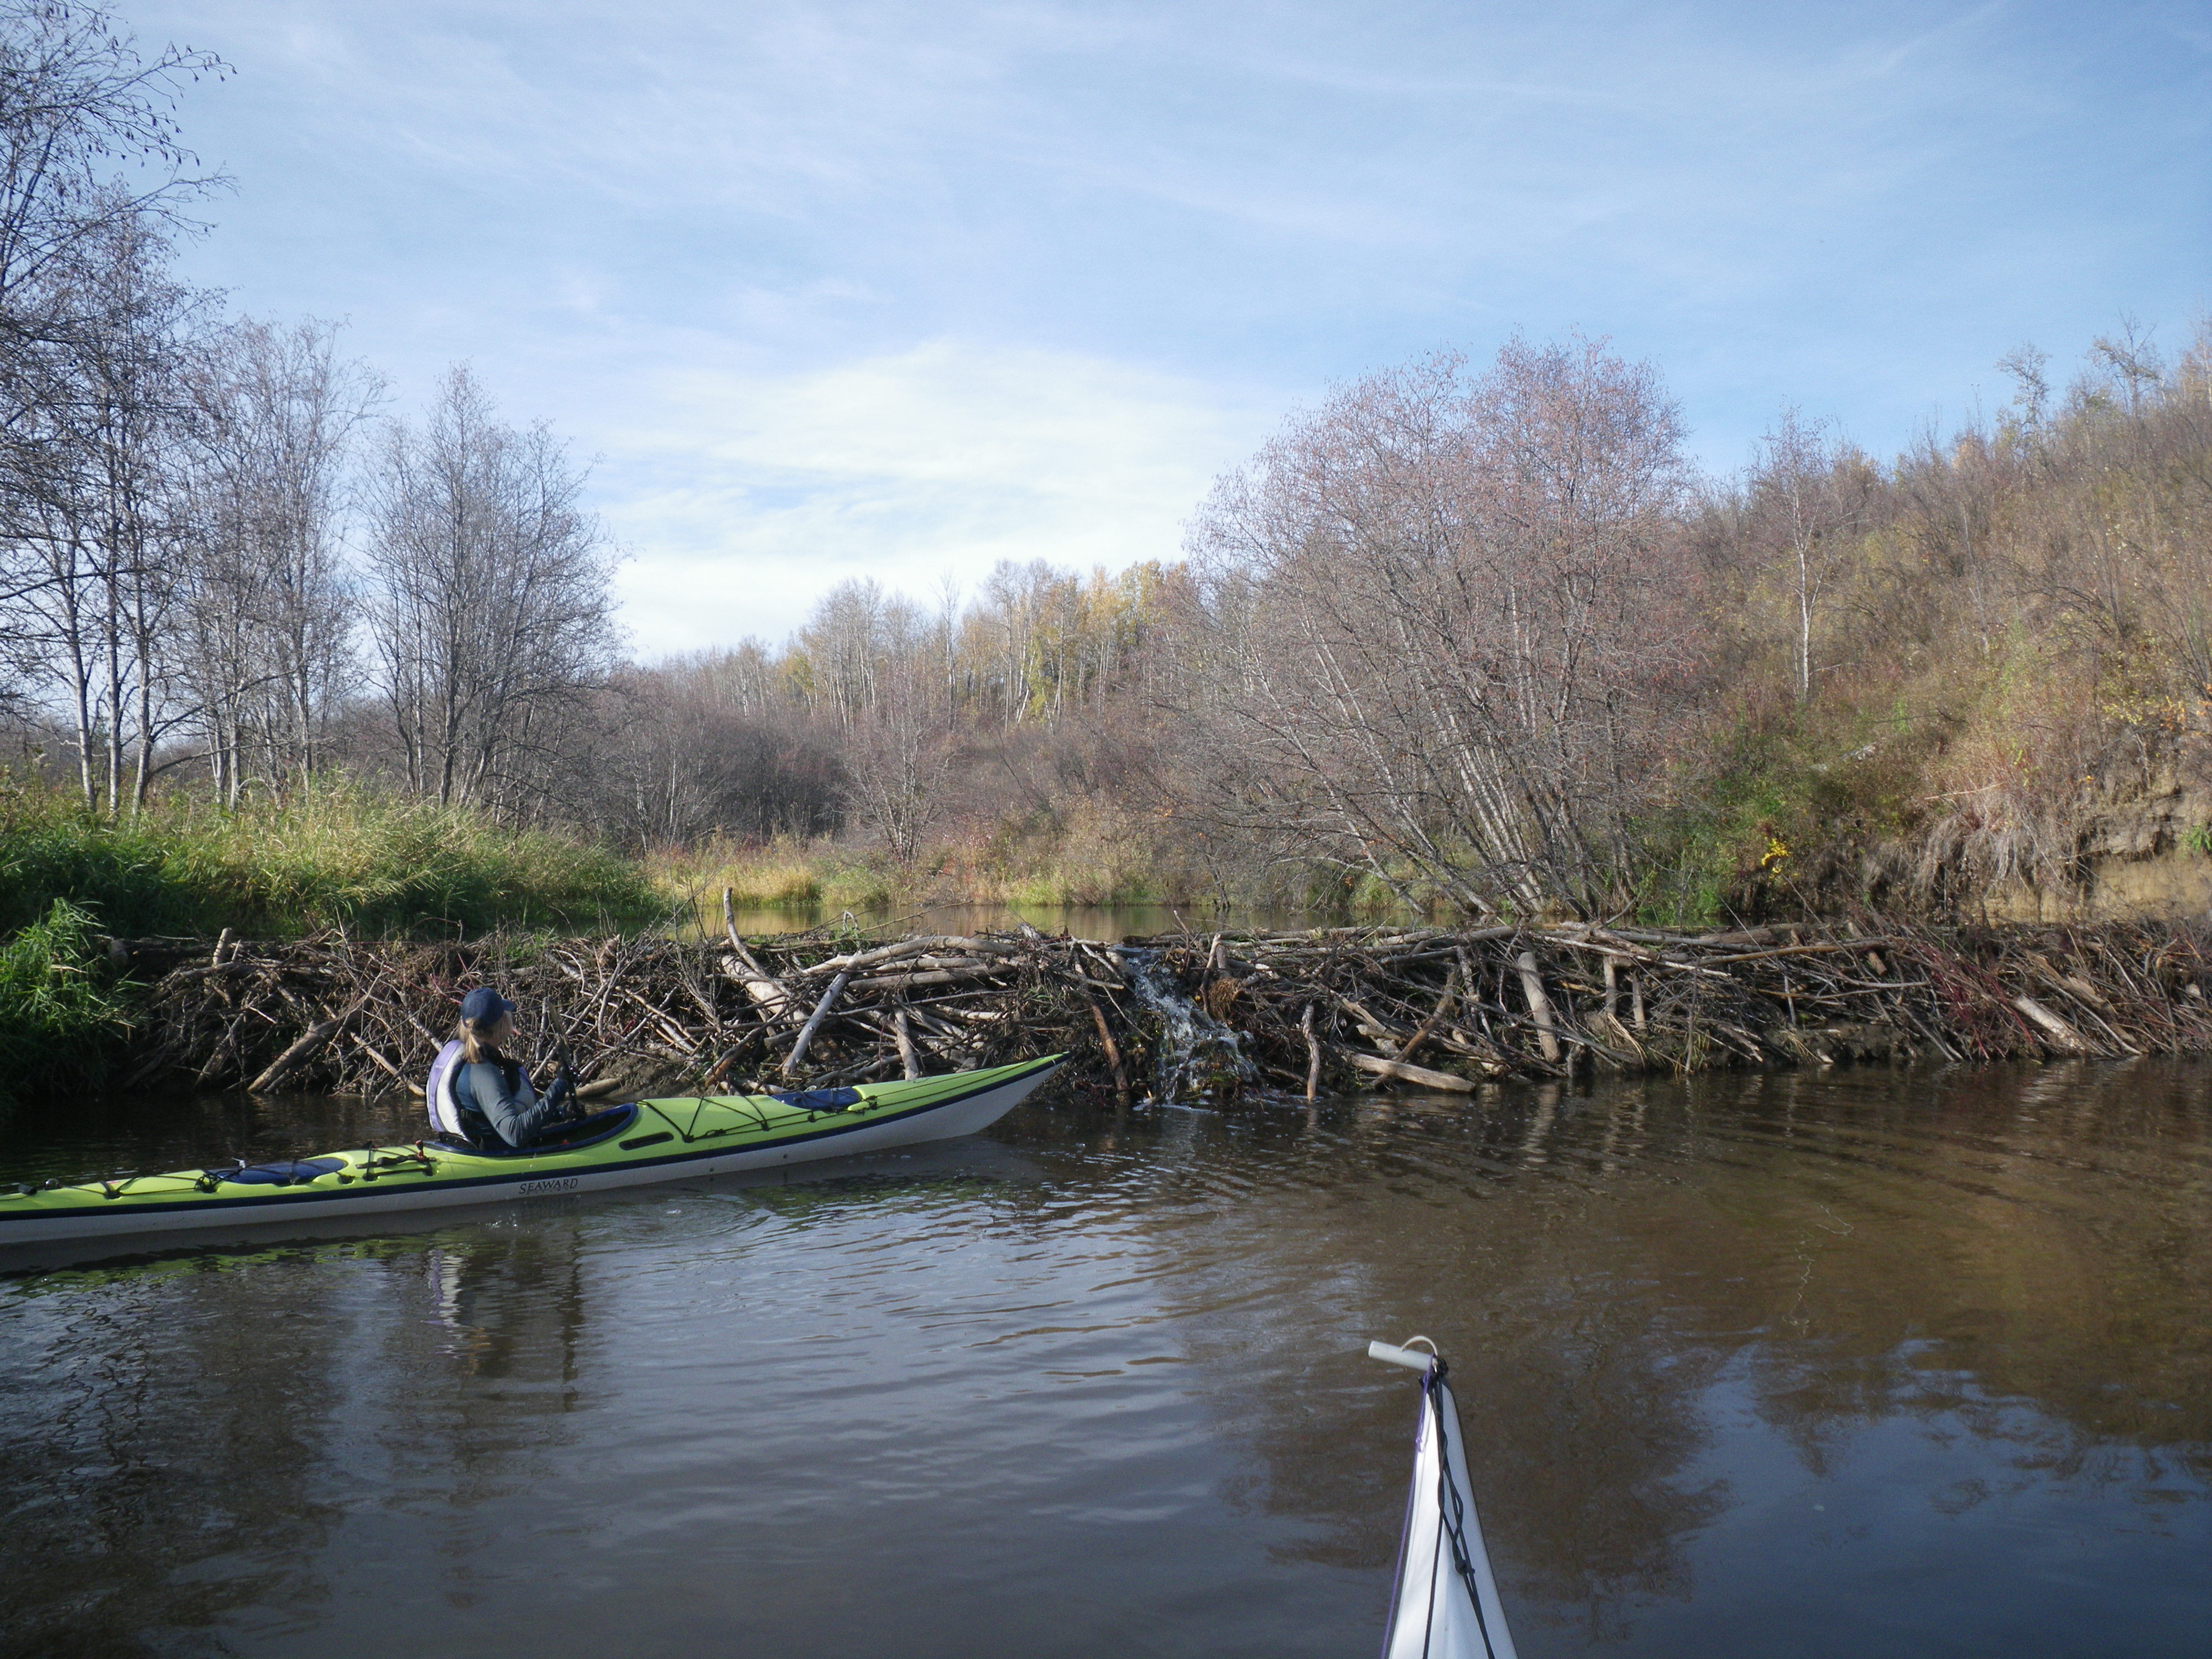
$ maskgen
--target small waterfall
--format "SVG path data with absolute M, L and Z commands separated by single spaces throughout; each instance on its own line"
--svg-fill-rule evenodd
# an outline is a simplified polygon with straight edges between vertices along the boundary
M 1166 1104 L 1184 1097 L 1206 1098 L 1230 1085 L 1255 1079 L 1258 1073 L 1242 1050 L 1240 1035 L 1186 996 L 1160 963 L 1159 951 L 1124 946 L 1115 951 L 1128 970 L 1130 981 L 1139 1002 L 1158 1018 L 1160 1034 L 1155 1056 L 1152 1101 Z

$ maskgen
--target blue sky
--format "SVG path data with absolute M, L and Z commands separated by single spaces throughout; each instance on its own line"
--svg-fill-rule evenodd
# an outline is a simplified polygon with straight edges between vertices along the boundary
M 468 359 L 513 419 L 547 418 L 593 466 L 592 498 L 628 556 L 619 580 L 639 655 L 785 634 L 836 580 L 868 574 L 919 595 L 1007 556 L 1112 565 L 1177 554 L 1182 523 L 1212 480 L 1331 383 L 1443 343 L 1485 356 L 1509 334 L 1587 331 L 1662 366 L 1708 466 L 1732 469 L 1785 400 L 1883 453 L 2008 392 L 1994 360 L 2027 340 L 2068 364 L 2126 312 L 2177 344 L 2212 297 L 2212 10 L 2199 3 L 1746 4 L 743 3 L 121 0 L 143 45 L 173 40 L 220 53 L 239 73 L 188 92 L 187 137 L 237 179 L 188 268 L 255 314 L 338 318 L 409 410 L 449 362 Z

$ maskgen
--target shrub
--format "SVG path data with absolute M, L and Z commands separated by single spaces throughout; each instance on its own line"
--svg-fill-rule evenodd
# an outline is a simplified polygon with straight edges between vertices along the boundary
M 0 949 L 0 1109 L 25 1103 L 43 1090 L 98 1081 L 127 1030 L 123 1009 L 106 985 L 105 969 L 94 940 L 94 920 L 85 910 L 58 898 L 41 919 L 21 929 Z

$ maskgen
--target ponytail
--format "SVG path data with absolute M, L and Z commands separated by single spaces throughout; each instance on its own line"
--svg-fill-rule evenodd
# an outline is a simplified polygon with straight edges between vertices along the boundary
M 462 1057 L 465 1062 L 471 1064 L 481 1063 L 496 1057 L 499 1052 L 495 1045 L 486 1040 L 484 1034 L 496 1030 L 505 1018 L 504 1014 L 480 1023 L 464 1018 L 458 1022 L 456 1035 L 462 1045 Z

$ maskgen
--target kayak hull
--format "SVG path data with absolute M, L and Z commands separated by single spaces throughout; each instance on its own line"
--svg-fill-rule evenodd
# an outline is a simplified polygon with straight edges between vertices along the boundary
M 1060 1062 L 1055 1056 L 988 1071 L 860 1087 L 860 1102 L 845 1109 L 809 1109 L 805 1096 L 696 1097 L 639 1102 L 626 1127 L 583 1144 L 496 1157 L 427 1142 L 356 1149 L 288 1166 L 307 1174 L 295 1182 L 246 1184 L 258 1172 L 186 1171 L 0 1195 L 0 1252 L 13 1245 L 157 1237 L 214 1229 L 228 1230 L 568 1196 L 734 1172 L 764 1170 L 974 1134 L 998 1121 L 1042 1084 Z
M 1477 1516 L 1455 1401 L 1441 1365 L 1432 1365 L 1421 1379 L 1421 1404 L 1413 1472 L 1383 1659 L 1516 1659 L 1516 1652 Z

